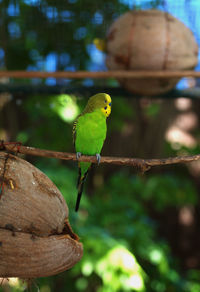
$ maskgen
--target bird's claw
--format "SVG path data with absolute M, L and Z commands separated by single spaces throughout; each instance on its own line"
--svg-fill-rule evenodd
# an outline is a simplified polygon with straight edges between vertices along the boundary
M 99 166 L 100 163 L 101 157 L 101 155 L 100 154 L 96 154 L 96 158 Z
M 77 152 L 76 155 L 77 161 L 81 156 L 82 155 L 81 152 Z

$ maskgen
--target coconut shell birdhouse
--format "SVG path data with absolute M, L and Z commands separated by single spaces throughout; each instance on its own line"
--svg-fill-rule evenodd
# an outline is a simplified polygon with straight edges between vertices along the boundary
M 198 48 L 197 43 L 191 31 L 180 21 L 166 12 L 155 10 L 146 10 L 142 11 L 131 11 L 124 14 L 117 19 L 111 26 L 108 32 L 106 45 L 107 51 L 107 60 L 106 58 L 107 67 L 111 70 L 187 70 L 192 69 L 197 65 L 198 57 Z M 122 86 L 131 92 L 142 95 L 153 95 L 165 93 L 175 86 L 179 79 L 175 78 L 166 79 L 162 78 L 154 79 L 124 79 L 118 80 Z
M 1 185 L 0 204 L 0 277 L 9 277 L 32 278 L 50 276 L 66 270 L 72 267 L 81 259 L 83 252 L 82 244 L 79 242 L 78 237 L 71 229 L 68 219 L 68 208 L 62 195 L 50 179 L 38 169 L 26 161 L 10 154 L 2 152 L 0 154 L 0 181 Z

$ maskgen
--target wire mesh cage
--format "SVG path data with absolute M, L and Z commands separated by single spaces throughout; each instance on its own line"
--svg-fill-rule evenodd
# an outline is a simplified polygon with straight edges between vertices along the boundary
M 105 39 L 109 28 L 114 20 L 124 13 L 131 10 L 156 9 L 168 12 L 180 20 L 191 29 L 199 45 L 200 43 L 200 35 L 199 31 L 200 21 L 198 16 L 200 11 L 200 4 L 198 1 L 146 0 L 141 1 L 137 0 L 105 1 L 83 1 L 79 0 L 59 1 L 51 1 L 27 0 L 15 1 L 0 1 L 1 20 L 0 33 L 0 63 L 1 69 L 13 70 L 42 71 L 55 71 L 59 70 L 70 71 L 84 70 L 95 71 L 99 71 L 106 70 L 105 59 L 105 53 L 98 50 L 94 43 L 95 38 Z M 64 79 L 48 78 L 44 81 L 48 85 L 63 84 L 67 84 L 71 81 Z M 86 86 L 90 86 L 94 84 L 94 80 L 85 78 L 82 83 Z M 32 80 L 33 84 L 44 82 L 39 79 Z M 102 81 L 97 80 L 95 84 L 102 84 Z M 179 86 L 184 88 L 184 81 Z M 199 67 L 199 61 L 196 69 L 196 71 Z
M 129 290 L 162 292 L 170 290 L 173 286 L 176 291 L 187 292 L 196 292 L 199 288 L 199 269 L 200 265 L 199 248 L 200 239 L 199 228 L 199 159 L 200 155 L 199 136 L 200 121 L 199 90 L 194 101 L 186 97 L 195 97 L 194 90 L 190 95 L 183 90 L 170 91 L 168 95 L 155 98 L 139 98 L 121 87 L 114 78 L 120 78 L 116 75 L 111 78 L 106 63 L 107 53 L 103 48 L 104 41 L 113 22 L 129 11 L 139 12 L 152 9 L 171 14 L 186 25 L 194 34 L 196 41 L 200 45 L 199 21 L 200 1 L 176 0 L 58 0 L 0 0 L 0 139 L 7 141 L 21 141 L 20 148 L 14 151 L 12 143 L 0 142 L 0 151 L 17 152 L 48 175 L 62 193 L 70 211 L 70 222 L 76 229 L 84 245 L 84 256 L 75 268 L 53 279 L 45 280 L 47 284 L 41 284 L 41 291 L 57 291 L 57 287 L 61 287 L 59 291 L 125 291 Z M 73 214 L 76 191 L 77 170 L 75 165 L 67 160 L 76 160 L 72 139 L 73 122 L 82 113 L 86 103 L 86 99 L 98 92 L 107 92 L 112 98 L 112 114 L 108 121 L 108 132 L 102 153 L 102 166 L 91 169 L 81 207 L 79 219 Z M 20 169 L 5 180 L 10 173 L 8 168 L 11 162 L 10 154 L 8 161 L 1 166 L 0 195 L 0 206 L 10 194 L 16 199 L 15 175 L 26 177 Z M 184 78 L 176 86 L 181 89 L 198 85 L 198 78 Z M 56 73 L 70 73 L 83 73 L 75 78 L 56 78 Z M 42 74 L 53 73 L 50 77 L 30 77 L 33 72 Z M 84 73 L 103 73 L 105 78 L 94 78 Z M 60 215 L 48 209 L 47 213 L 58 220 Z M 13 243 L 17 240 L 13 235 L 15 230 L 7 230 Z M 195 69 L 196 77 L 200 76 L 198 54 L 198 63 Z M 5 73 L 15 72 L 21 78 L 11 77 Z M 148 170 L 147 174 L 138 177 L 135 172 L 144 172 Z M 87 162 L 97 162 L 95 157 L 88 157 Z M 39 196 L 40 208 L 47 208 L 48 204 L 42 204 Z M 29 242 L 35 242 L 34 234 L 30 234 Z M 139 70 L 123 72 L 139 74 Z M 142 73 L 153 73 L 145 68 Z M 16 213 L 12 221 L 18 222 Z M 28 179 L 27 189 L 32 181 Z M 28 208 L 33 208 L 31 203 L 27 204 Z M 172 167 L 172 163 L 182 165 Z M 112 282 L 108 277 L 112 272 Z M 0 237 L 0 249 L 3 242 Z M 129 262 L 135 263 L 131 268 Z M 101 45 L 98 49 L 98 40 Z M 192 272 L 186 276 L 187 271 Z M 152 173 L 150 167 L 154 168 Z

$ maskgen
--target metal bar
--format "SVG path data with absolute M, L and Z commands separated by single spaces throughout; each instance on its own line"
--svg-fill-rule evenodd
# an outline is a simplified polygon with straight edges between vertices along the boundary
M 88 78 L 97 79 L 118 78 L 132 78 L 136 79 L 147 78 L 171 78 L 192 77 L 196 77 L 194 78 L 200 77 L 200 71 L 187 70 L 171 71 L 167 70 L 159 71 L 141 71 L 100 71 L 98 72 L 80 71 L 73 72 L 69 71 L 45 72 L 33 71 L 0 71 L 0 77 L 13 78 L 54 78 L 79 79 Z

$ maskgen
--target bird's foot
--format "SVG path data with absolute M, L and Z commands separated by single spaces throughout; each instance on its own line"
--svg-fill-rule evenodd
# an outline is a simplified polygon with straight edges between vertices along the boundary
M 96 154 L 96 158 L 99 166 L 100 163 L 101 157 L 101 155 L 100 154 Z
M 77 152 L 76 155 L 77 161 L 81 156 L 82 155 L 81 152 Z

